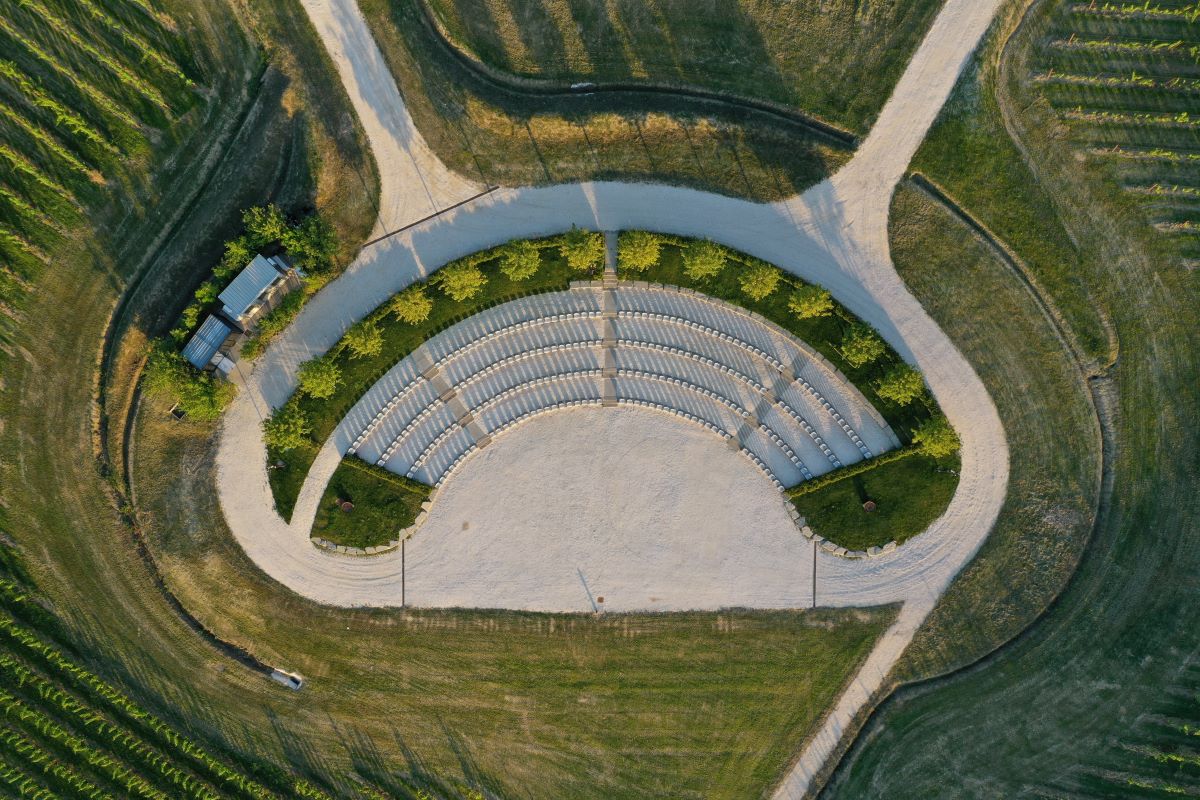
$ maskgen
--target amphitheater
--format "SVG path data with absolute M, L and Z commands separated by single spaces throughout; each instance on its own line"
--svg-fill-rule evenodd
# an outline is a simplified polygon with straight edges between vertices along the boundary
M 765 320 L 714 299 L 671 287 L 613 284 L 581 287 L 509 302 L 468 319 L 434 337 L 388 372 L 347 415 L 335 436 L 343 438 L 358 431 L 346 452 L 428 484 L 439 487 L 467 458 L 501 434 L 539 414 L 561 408 L 639 406 L 675 415 L 716 435 L 743 454 L 781 489 L 900 445 L 894 433 L 860 393 L 818 353 Z

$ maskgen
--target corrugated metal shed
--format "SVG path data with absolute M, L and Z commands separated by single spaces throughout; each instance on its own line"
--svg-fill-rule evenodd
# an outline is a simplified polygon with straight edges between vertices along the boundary
M 246 312 L 264 290 L 281 277 L 281 273 L 263 255 L 257 255 L 221 293 L 218 298 L 223 305 L 226 314 L 231 318 L 237 320 Z
M 205 369 L 209 364 L 220 347 L 232 332 L 232 328 L 219 318 L 213 315 L 209 315 L 184 348 L 181 355 L 198 369 Z

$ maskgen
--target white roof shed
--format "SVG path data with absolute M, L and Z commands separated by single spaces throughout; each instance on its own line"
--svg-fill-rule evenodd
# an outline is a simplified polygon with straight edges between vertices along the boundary
M 217 297 L 224 306 L 224 313 L 232 319 L 239 320 L 272 285 L 283 277 L 283 273 L 270 261 L 261 255 L 257 255 Z
M 234 330 L 220 318 L 210 314 L 189 341 L 182 351 L 183 357 L 196 368 L 202 370 L 208 367 L 221 346 Z

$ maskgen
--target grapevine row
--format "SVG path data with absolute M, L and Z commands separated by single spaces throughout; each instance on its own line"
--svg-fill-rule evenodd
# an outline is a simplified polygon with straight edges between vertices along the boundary
M 1052 71 L 1034 76 L 1035 82 L 1113 88 L 1133 88 L 1192 93 L 1200 90 L 1200 79 L 1179 77 L 1162 78 L 1142 75 L 1135 71 L 1127 75 L 1086 75 Z
M 42 786 L 36 781 L 21 770 L 3 761 L 0 765 L 0 783 L 6 784 L 14 788 L 20 797 L 32 800 L 56 800 L 58 796 Z
M 148 60 L 165 72 L 176 78 L 189 88 L 193 87 L 194 83 L 181 71 L 174 61 L 166 57 L 142 37 L 129 30 L 91 0 L 77 0 L 75 1 L 95 19 L 122 38 L 127 43 L 138 49 L 144 60 Z
M 74 170 L 86 176 L 94 182 L 103 182 L 97 171 L 85 164 L 77 157 L 65 148 L 44 129 L 30 122 L 5 103 L 0 102 L 0 116 L 7 119 L 63 161 Z
M 47 176 L 32 162 L 6 145 L 0 144 L 0 159 L 7 161 L 14 170 L 27 176 L 43 187 L 59 195 L 74 199 L 73 194 L 60 184 Z
M 12 82 L 30 103 L 49 112 L 54 115 L 56 124 L 63 126 L 73 133 L 115 155 L 119 155 L 119 150 L 99 132 L 76 113 L 60 103 L 35 85 L 24 76 L 13 62 L 0 60 L 0 74 Z
M 6 726 L 0 728 L 0 742 L 24 763 L 36 766 L 45 774 L 52 776 L 71 787 L 75 796 L 92 800 L 113 800 L 112 796 L 82 776 L 72 767 L 63 763 L 45 750 L 36 742 L 24 736 L 18 731 Z
M 114 58 L 104 53 L 82 38 L 73 28 L 43 5 L 37 0 L 18 0 L 19 5 L 28 8 L 54 30 L 81 50 L 106 67 L 123 83 L 129 86 L 166 113 L 170 109 L 160 92 L 143 79 L 136 75 Z

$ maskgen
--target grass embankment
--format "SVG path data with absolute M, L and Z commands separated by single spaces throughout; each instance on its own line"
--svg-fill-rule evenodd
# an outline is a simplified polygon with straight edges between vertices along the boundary
M 691 278 L 684 269 L 683 247 L 689 240 L 683 237 L 661 236 L 662 244 L 657 262 L 644 271 L 621 270 L 622 278 L 688 287 L 758 313 L 788 331 L 823 355 L 853 383 L 886 420 L 904 444 L 909 441 L 913 430 L 937 411 L 937 406 L 927 394 L 924 399 L 904 407 L 878 396 L 875 387 L 890 370 L 904 362 L 889 345 L 877 359 L 858 367 L 850 366 L 839 349 L 844 336 L 860 320 L 835 301 L 828 315 L 804 319 L 799 318 L 788 307 L 789 298 L 795 289 L 807 285 L 797 278 L 784 272 L 776 289 L 763 300 L 753 300 L 742 289 L 740 279 L 745 269 L 762 261 L 730 250 L 728 264 L 714 277 L 698 280 Z
M 938 460 L 918 453 L 882 462 L 862 473 L 843 477 L 812 489 L 803 483 L 788 493 L 793 502 L 814 532 L 850 550 L 863 550 L 892 541 L 901 543 L 922 532 L 945 511 L 957 487 L 959 462 L 957 456 Z M 864 511 L 864 505 L 868 500 L 877 504 L 873 512 Z
M 269 454 L 270 460 L 284 463 L 284 467 L 270 471 L 269 476 L 278 511 L 286 519 L 290 519 L 296 499 L 318 449 L 353 405 L 386 371 L 436 333 L 489 307 L 529 294 L 566 289 L 571 279 L 586 279 L 590 274 L 571 270 L 550 240 L 543 241 L 540 266 L 534 276 L 514 282 L 499 269 L 499 248 L 470 257 L 488 279 L 477 295 L 459 302 L 433 288 L 426 288 L 426 294 L 435 300 L 428 318 L 417 325 L 395 320 L 385 302 L 366 319 L 378 323 L 384 339 L 378 355 L 357 357 L 347 349 L 338 349 L 333 355 L 342 379 L 331 397 L 322 399 L 299 394 L 295 402 L 310 424 L 311 431 L 304 445 L 286 452 Z
M 455 170 L 489 184 L 513 185 L 544 184 L 597 179 L 651 180 L 695 186 L 722 193 L 769 199 L 791 195 L 823 179 L 849 158 L 849 149 L 813 135 L 806 127 L 782 122 L 777 116 L 684 97 L 602 94 L 545 97 L 501 88 L 461 62 L 427 24 L 417 0 L 366 0 L 360 6 L 420 132 L 440 158 Z
M 421 504 L 429 499 L 430 487 L 362 461 L 353 456 L 343 459 L 331 478 L 322 498 L 312 530 L 313 535 L 339 545 L 362 548 L 388 544 L 396 539 L 399 532 L 412 524 L 421 510 Z M 352 510 L 344 511 L 340 504 L 347 501 L 353 504 Z
M 928 0 L 898 3 L 881 0 L 837 0 L 820 4 L 754 0 L 750 2 L 716 1 L 698 8 L 693 0 L 668 0 L 654 4 L 625 0 L 603 4 L 538 2 L 534 0 L 424 0 L 453 44 L 494 69 L 563 86 L 580 81 L 700 87 L 796 108 L 862 135 L 868 130 L 940 5 Z
M 1009 424 L 1004 391 L 992 386 L 1008 431 L 1015 469 L 1051 455 L 1061 466 L 1028 486 L 1038 492 L 1006 513 L 974 563 L 950 589 L 925 630 L 918 633 L 907 675 L 954 666 L 985 652 L 1022 628 L 1063 590 L 1037 624 L 979 668 L 900 695 L 879 713 L 830 794 L 835 797 L 928 797 L 953 784 L 987 796 L 1167 797 L 1196 793 L 1196 769 L 1178 760 L 1196 749 L 1184 725 L 1195 726 L 1196 575 L 1200 574 L 1200 500 L 1196 492 L 1200 447 L 1194 424 L 1200 389 L 1195 343 L 1196 274 L 1178 268 L 1182 246 L 1148 227 L 1132 199 L 1101 162 L 1078 160 L 1075 142 L 1056 136 L 1053 111 L 1041 96 L 1037 47 L 1054 36 L 1057 15 L 1071 3 L 1036 4 L 1010 42 L 1004 43 L 1024 7 L 1018 4 L 980 60 L 985 70 L 965 75 L 960 95 L 983 97 L 983 103 L 957 107 L 961 126 L 992 138 L 994 152 L 1014 152 L 995 114 L 998 102 L 1025 155 L 1008 162 L 946 161 L 936 177 L 956 194 L 976 192 L 970 210 L 990 224 L 1040 198 L 1048 200 L 1064 236 L 1081 244 L 1076 262 L 1058 265 L 1026 257 L 1036 278 L 1048 287 L 1060 269 L 1090 294 L 1100 313 L 1110 314 L 1121 355 L 1098 385 L 1102 413 L 1111 423 L 1108 492 L 1102 492 L 1098 522 L 1077 566 L 1087 525 L 1049 529 L 1063 517 L 1043 500 L 1072 490 L 1062 477 L 1073 474 L 1090 479 L 1074 490 L 1080 508 L 1095 498 L 1095 427 L 1080 428 L 1058 405 L 1024 417 L 1027 425 Z M 1139 2 L 1127 39 L 1144 36 Z M 1007 317 L 983 328 L 990 334 L 1004 334 L 1013 322 Z M 1056 288 L 1049 298 L 1065 310 L 1073 296 Z M 999 295 L 993 292 L 970 310 L 987 313 Z M 924 251 L 907 276 L 930 270 Z M 1002 527 L 1015 513 L 1027 516 L 1025 527 Z M 1025 402 L 1040 395 L 1011 378 Z M 926 296 L 943 297 L 953 285 L 938 284 Z M 967 331 L 979 330 L 985 316 L 971 315 Z M 962 274 L 960 258 L 944 276 Z

